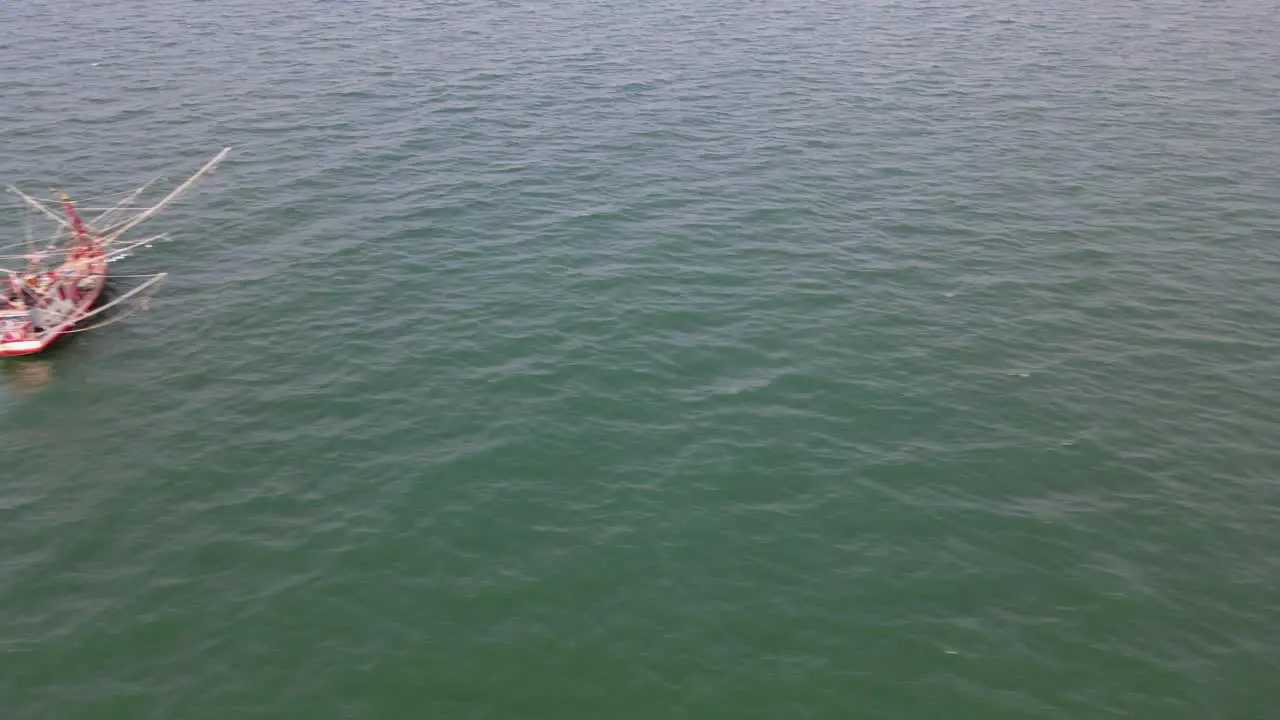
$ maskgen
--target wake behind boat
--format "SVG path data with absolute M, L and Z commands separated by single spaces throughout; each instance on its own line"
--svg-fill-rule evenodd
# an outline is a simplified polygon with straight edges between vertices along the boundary
M 226 147 L 197 172 L 153 205 L 141 208 L 131 207 L 151 184 L 127 192 L 114 206 L 93 209 L 101 213 L 87 220 L 81 216 L 81 209 L 64 193 L 57 201 L 37 199 L 10 185 L 8 190 L 17 195 L 30 209 L 57 223 L 58 229 L 51 237 L 0 247 L 0 251 L 25 247 L 26 253 L 0 256 L 0 263 L 17 262 L 26 264 L 20 269 L 0 268 L 0 273 L 8 277 L 0 289 L 0 357 L 26 355 L 42 352 L 62 336 L 109 324 L 110 320 L 83 327 L 82 322 L 131 300 L 142 307 L 168 274 L 126 276 L 143 282 L 107 303 L 97 306 L 105 290 L 109 273 L 109 262 L 164 237 L 156 236 L 135 240 L 124 240 L 125 234 L 167 206 L 218 165 L 231 149 Z

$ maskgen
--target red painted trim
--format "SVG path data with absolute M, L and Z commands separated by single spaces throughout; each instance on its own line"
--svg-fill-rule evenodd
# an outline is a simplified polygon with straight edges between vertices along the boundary
M 99 251 L 94 261 L 90 267 L 90 275 L 100 278 L 98 282 L 82 296 L 81 301 L 76 312 L 76 319 L 64 324 L 62 328 L 48 335 L 38 346 L 29 349 L 17 350 L 6 349 L 0 345 L 0 357 L 9 357 L 35 354 L 43 351 L 74 327 L 91 309 L 104 290 L 108 275 L 108 266 L 95 243 L 95 250 Z

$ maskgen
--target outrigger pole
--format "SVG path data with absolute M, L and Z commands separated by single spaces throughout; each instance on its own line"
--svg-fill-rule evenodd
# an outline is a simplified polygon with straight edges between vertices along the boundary
M 226 147 L 204 166 L 186 181 L 177 187 L 172 192 L 150 208 L 135 216 L 123 225 L 116 228 L 102 237 L 100 241 L 105 245 L 156 213 L 196 182 L 199 178 L 213 170 L 230 151 L 231 147 Z
M 48 209 L 44 204 L 34 198 L 30 197 L 15 186 L 9 185 L 8 189 L 19 196 L 26 203 L 49 217 L 63 227 L 67 228 L 71 227 L 69 222 Z
M 132 191 L 115 205 L 93 218 L 93 224 L 103 228 L 106 218 L 119 211 L 120 209 L 130 207 L 135 200 L 153 183 L 160 178 L 156 178 Z
M 167 273 L 148 276 L 150 279 L 137 287 L 90 312 L 76 318 L 75 324 L 79 324 L 88 318 L 98 315 L 111 308 L 140 293 L 144 290 L 166 279 Z M 88 327 L 76 328 L 70 328 L 63 331 L 64 334 L 86 331 L 111 323 L 114 319 Z M 130 312 L 126 316 L 134 313 Z
M 100 237 L 99 241 L 105 245 L 110 243 L 121 235 L 152 216 L 188 189 L 201 177 L 210 172 L 221 162 L 230 151 L 232 147 L 226 147 L 192 176 L 157 203 L 118 226 L 112 227 L 109 232 Z M 20 197 L 24 202 L 45 215 L 63 227 L 75 231 L 75 223 L 78 217 L 73 214 L 72 222 L 60 217 L 41 202 L 23 192 L 12 184 L 7 188 Z M 133 193 L 128 200 L 135 198 L 147 186 L 143 186 Z M 103 215 L 119 209 L 119 205 Z M 64 206 L 68 199 L 64 194 L 63 198 Z

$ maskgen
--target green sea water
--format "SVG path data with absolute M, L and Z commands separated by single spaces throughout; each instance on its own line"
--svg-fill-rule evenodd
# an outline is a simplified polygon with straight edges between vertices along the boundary
M 53 186 L 79 197 L 180 180 L 227 144 L 234 150 L 217 172 L 144 229 L 173 236 L 115 264 L 115 273 L 170 273 L 147 313 L 71 339 L 44 356 L 0 363 L 0 716 L 5 720 L 175 718 L 513 719 L 1108 718 L 1261 720 L 1280 717 L 1280 21 L 1275 2 L 953 0 L 546 2 L 0 0 L 0 180 L 43 194 Z M 11 196 L 3 242 L 21 240 L 24 216 Z

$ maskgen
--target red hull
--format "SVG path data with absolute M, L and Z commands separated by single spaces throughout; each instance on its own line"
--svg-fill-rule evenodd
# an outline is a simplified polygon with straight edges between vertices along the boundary
M 59 326 L 45 331 L 37 336 L 16 341 L 0 342 L 0 357 L 10 357 L 36 354 L 45 350 L 70 331 L 86 316 L 90 313 L 104 291 L 108 273 L 108 267 L 104 257 L 99 253 L 88 268 L 88 276 L 94 278 L 95 282 L 84 290 L 65 321 Z

